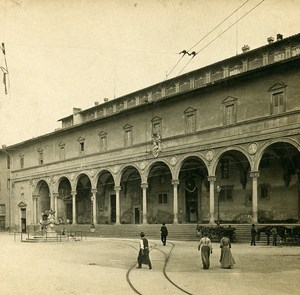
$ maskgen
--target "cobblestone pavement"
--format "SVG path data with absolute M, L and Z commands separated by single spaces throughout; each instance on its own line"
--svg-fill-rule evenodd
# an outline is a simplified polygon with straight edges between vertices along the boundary
M 99 238 L 87 238 L 80 242 L 42 243 L 22 243 L 12 235 L 6 234 L 0 234 L 0 271 L 1 275 L 0 288 L 2 295 L 35 294 L 115 294 L 199 294 L 262 295 L 293 295 L 300 294 L 300 247 L 282 246 L 260 246 L 252 247 L 247 244 L 232 244 L 232 251 L 236 264 L 233 269 L 221 269 L 219 261 L 220 249 L 218 243 L 213 243 L 213 253 L 211 257 L 211 268 L 203 271 L 196 242 L 182 242 L 172 241 L 168 242 L 166 247 L 162 246 L 160 241 L 150 240 L 151 248 L 150 255 L 154 269 L 150 270 L 145 266 L 140 270 L 135 269 L 138 243 L 138 238 L 134 240 Z M 166 267 L 165 260 L 171 251 Z M 131 289 L 130 282 L 138 292 Z M 170 282 L 174 282 L 179 288 L 174 287 Z M 169 280 L 164 275 L 164 269 Z

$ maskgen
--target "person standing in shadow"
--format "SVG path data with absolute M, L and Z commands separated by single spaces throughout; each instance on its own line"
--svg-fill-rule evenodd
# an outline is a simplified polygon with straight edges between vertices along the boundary
M 257 232 L 255 226 L 255 224 L 252 224 L 251 231 L 251 246 L 256 246 L 256 236 Z
M 165 223 L 163 223 L 160 230 L 161 232 L 161 240 L 163 244 L 163 246 L 166 246 L 166 242 L 168 234 L 168 230 L 166 226 L 165 227 Z

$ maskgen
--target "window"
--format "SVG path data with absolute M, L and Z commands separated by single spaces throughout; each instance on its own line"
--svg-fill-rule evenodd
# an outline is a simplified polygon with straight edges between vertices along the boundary
M 6 204 L 0 204 L 0 215 L 5 215 L 6 214 L 5 205 Z
M 221 165 L 222 179 L 228 179 L 230 176 L 230 167 L 228 159 L 227 161 L 222 161 Z
M 11 163 L 11 159 L 9 155 L 7 155 L 7 169 L 10 169 Z
M 81 137 L 80 136 L 77 140 L 79 144 L 79 152 L 80 154 L 84 154 L 85 152 L 85 138 Z
M 132 126 L 128 124 L 123 127 L 124 133 L 124 146 L 127 147 L 132 145 L 133 144 L 132 127 Z
M 284 109 L 284 96 L 283 92 L 279 92 L 272 95 L 273 115 L 274 114 L 278 114 L 283 113 Z
M 286 89 L 287 85 L 285 85 L 282 81 L 281 83 L 277 83 L 270 88 L 269 91 L 271 95 L 271 115 L 274 115 L 284 113 L 286 110 L 286 99 L 287 101 L 286 94 Z
M 107 149 L 107 133 L 103 131 L 102 130 L 99 134 L 99 141 L 100 147 L 100 151 L 106 151 Z
M 65 145 L 64 143 L 60 143 L 59 146 L 59 159 L 61 160 L 65 160 Z
M 189 107 L 191 108 L 186 109 L 184 113 L 185 113 L 185 119 L 186 133 L 196 132 L 196 109 Z
M 219 194 L 219 200 L 222 201 L 232 201 L 233 197 L 233 186 L 223 186 L 222 185 L 221 190 Z
M 168 197 L 167 193 L 159 193 L 158 196 L 158 204 L 167 204 L 168 202 Z
M 161 127 L 162 123 L 160 122 L 162 122 L 162 118 L 157 116 L 156 116 L 151 120 L 152 122 L 152 134 L 156 134 L 160 136 L 162 135 L 161 132 L 162 128 Z
M 237 119 L 237 98 L 231 97 L 230 96 L 223 100 L 223 124 L 226 125 L 230 125 L 236 123 Z
M 43 149 L 39 149 L 38 152 L 38 161 L 39 165 L 43 165 L 44 163 L 44 153 Z
M 267 184 L 261 184 L 260 187 L 259 191 L 260 195 L 260 198 L 265 200 L 270 199 L 270 186 Z
M 24 167 L 24 154 L 21 154 L 19 155 L 20 159 L 19 157 L 20 161 L 20 169 L 23 169 Z

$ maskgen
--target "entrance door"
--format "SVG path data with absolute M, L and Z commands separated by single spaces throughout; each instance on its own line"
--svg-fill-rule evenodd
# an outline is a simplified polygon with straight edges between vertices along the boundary
M 111 211 L 110 218 L 111 222 L 114 223 L 116 222 L 116 196 L 117 195 L 114 194 L 110 195 L 110 207 Z
M 192 192 L 186 191 L 186 210 L 187 222 L 197 222 L 198 220 L 198 193 L 197 188 Z
M 69 221 L 66 223 L 72 223 L 73 219 L 73 217 L 72 204 L 66 204 L 66 219 Z
M 26 209 L 21 209 L 21 229 L 22 233 L 26 233 Z
M 134 210 L 134 216 L 135 224 L 140 224 L 140 207 L 135 207 Z

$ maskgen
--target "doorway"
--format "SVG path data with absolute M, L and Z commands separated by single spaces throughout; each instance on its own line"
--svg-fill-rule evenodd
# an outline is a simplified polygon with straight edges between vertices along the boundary
M 196 223 L 198 220 L 198 192 L 197 188 L 192 192 L 186 191 L 186 216 L 187 222 Z
M 21 231 L 22 233 L 26 233 L 26 209 L 21 209 Z
M 140 224 L 140 207 L 135 207 L 134 210 L 134 223 L 136 224 Z

